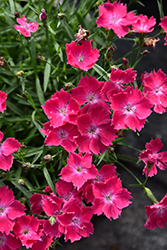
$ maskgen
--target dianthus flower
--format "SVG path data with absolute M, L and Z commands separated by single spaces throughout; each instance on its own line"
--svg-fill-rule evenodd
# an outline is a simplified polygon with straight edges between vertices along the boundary
M 9 190 L 8 187 L 3 186 L 1 187 L 0 188 L 0 212 L 1 210 L 0 217 L 0 232 L 5 233 L 8 235 L 12 230 L 15 223 L 15 219 L 24 215 L 26 213 L 24 212 L 25 208 L 24 205 L 21 204 L 20 201 L 15 200 L 14 197 L 12 190 Z
M 167 17 L 166 15 L 164 18 L 160 18 L 161 22 L 159 25 L 161 26 L 161 29 L 162 27 L 167 34 Z M 166 43 L 165 41 L 164 45 L 167 45 L 167 35 L 165 37 Z
M 127 87 L 126 84 L 134 82 L 136 78 L 136 74 L 137 75 L 135 70 L 132 69 L 134 68 L 129 68 L 125 70 L 117 69 L 112 68 L 109 80 L 106 82 L 101 90 L 101 93 L 103 97 L 106 101 L 109 101 L 111 96 L 114 94 L 124 90 Z
M 149 18 L 146 15 L 140 14 L 138 17 L 136 22 L 132 24 L 132 28 L 135 32 L 140 33 L 149 33 L 153 31 L 154 29 L 155 28 L 151 28 L 156 24 L 156 20 L 153 16 Z
M 19 248 L 21 245 L 21 243 L 19 239 L 17 239 L 15 235 L 11 233 L 7 235 L 4 233 L 3 235 L 0 231 L 0 249 L 3 250 L 17 250 L 21 248 Z
M 150 115 L 152 111 L 149 109 L 153 106 L 152 105 L 147 98 L 142 95 L 141 91 L 136 88 L 134 90 L 133 86 L 129 86 L 123 92 L 116 94 L 110 99 L 111 103 L 111 107 L 114 111 L 112 118 L 112 125 L 113 123 L 115 129 L 124 129 L 128 127 L 134 131 L 138 130 L 139 131 L 144 127 L 145 119 Z
M 24 215 L 19 218 L 17 218 L 13 229 L 14 234 L 19 238 L 23 246 L 26 246 L 26 248 L 31 248 L 36 241 L 40 240 L 41 236 L 43 235 L 42 231 L 43 230 L 39 228 L 40 222 L 38 219 L 33 216 L 27 215 L 29 216 Z
M 88 237 L 90 236 L 88 235 L 93 233 L 93 225 L 90 221 L 93 214 L 92 209 L 89 207 L 84 207 L 81 202 L 79 205 L 76 201 L 72 201 L 67 207 L 63 214 L 59 216 L 59 221 L 61 225 L 61 229 L 65 236 L 65 241 L 67 241 L 69 239 L 71 242 L 72 243 L 79 240 L 83 237 Z
M 166 226 L 167 220 L 167 193 L 160 202 L 156 204 L 154 204 L 150 206 L 145 206 L 146 210 L 147 219 L 145 224 L 144 227 L 154 230 L 157 227 L 164 228 Z
M 167 167 L 167 151 L 158 153 L 158 151 L 164 146 L 159 138 L 154 139 L 156 140 L 150 139 L 152 140 L 148 143 L 146 143 L 146 150 L 142 151 L 139 157 L 145 164 L 144 170 L 143 171 L 143 175 L 144 173 L 147 177 L 148 170 L 149 172 L 148 176 L 151 177 L 157 174 L 157 170 L 156 167 L 157 167 L 162 170 L 165 170 Z
M 131 25 L 136 21 L 136 15 L 132 12 L 127 13 L 127 8 L 126 3 L 124 6 L 122 3 L 115 1 L 112 3 L 108 2 L 98 6 L 100 14 L 96 22 L 97 23 L 97 27 L 103 27 L 108 29 L 108 30 L 112 29 L 116 35 L 120 38 L 121 37 L 123 37 L 129 32 L 130 28 L 126 26 Z
M 117 137 L 116 132 L 116 131 L 111 124 L 111 121 L 109 115 L 109 110 L 105 109 L 98 104 L 95 104 L 89 108 L 86 112 L 78 116 L 77 123 L 78 129 L 81 135 L 82 136 L 80 136 L 76 138 L 76 142 L 81 152 L 85 152 L 99 154 L 104 152 L 104 151 L 109 148 L 107 147 L 112 145 L 112 141 Z
M 62 168 L 61 173 L 58 175 L 61 175 L 61 179 L 68 182 L 72 182 L 75 188 L 76 187 L 78 190 L 87 180 L 91 179 L 94 179 L 98 174 L 98 172 L 94 165 L 92 163 L 92 156 L 89 154 L 88 153 L 82 156 L 82 154 L 71 153 L 67 159 L 67 163 L 69 164 Z
M 79 82 L 78 87 L 76 87 L 71 90 L 72 96 L 79 104 L 80 105 L 87 103 L 88 103 L 91 105 L 97 103 L 104 106 L 104 107 L 107 106 L 105 102 L 104 102 L 100 93 L 101 90 L 103 85 L 104 85 L 104 82 L 100 82 L 95 78 L 91 76 L 83 76 Z
M 127 190 L 122 187 L 122 184 L 120 179 L 115 176 L 108 179 L 105 183 L 101 182 L 95 182 L 93 186 L 93 193 L 95 198 L 93 202 L 94 204 L 93 209 L 94 207 L 94 214 L 100 215 L 103 213 L 107 218 L 111 220 L 111 217 L 116 220 L 121 213 L 123 208 L 127 207 L 132 202 L 128 199 L 132 198 Z
M 32 33 L 36 32 L 37 28 L 38 30 L 38 24 L 35 22 L 31 22 L 31 20 L 28 24 L 27 21 L 27 20 L 25 16 L 23 14 L 21 18 L 17 18 L 16 20 L 20 25 L 15 24 L 14 27 L 17 31 L 18 31 L 23 35 L 26 37 L 30 37 L 31 35 L 31 31 Z
M 71 98 L 71 94 L 61 89 L 60 92 L 56 92 L 50 99 L 45 102 L 45 105 L 42 105 L 43 110 L 50 120 L 50 123 L 53 128 L 56 128 L 61 126 L 68 122 L 69 123 L 76 124 L 77 114 L 79 110 L 79 106 L 74 99 Z
M 45 142 L 47 146 L 56 146 L 61 145 L 66 151 L 70 152 L 74 152 L 76 149 L 76 144 L 74 140 L 74 137 L 79 135 L 79 133 L 76 125 L 68 123 L 56 128 L 53 128 L 50 124 L 50 122 L 48 122 L 44 124 L 43 123 L 44 127 L 45 128 L 40 130 L 47 136 L 44 142 Z
M 143 93 L 149 100 L 154 106 L 153 111 L 154 109 L 154 112 L 161 114 L 167 111 L 167 77 L 165 73 L 164 74 L 160 68 L 156 73 L 154 69 L 154 71 L 148 74 L 149 73 L 144 73 L 142 76 Z
M 97 48 L 92 49 L 91 41 L 87 41 L 87 42 L 83 40 L 81 43 L 81 45 L 77 45 L 77 42 L 73 41 L 69 44 L 66 44 L 66 50 L 67 58 L 68 62 L 66 63 L 70 64 L 70 65 L 85 71 L 89 71 L 87 70 L 93 67 L 93 66 L 100 56 L 99 51 Z
M 13 158 L 12 153 L 16 152 L 21 146 L 21 145 L 18 141 L 13 138 L 7 138 L 1 145 L 1 143 L 3 139 L 3 134 L 0 130 L 0 169 L 3 169 L 5 171 L 10 170 L 11 166 L 12 168 Z
M 4 113 L 4 111 L 6 108 L 6 104 L 7 94 L 4 92 L 0 91 L 0 112 Z

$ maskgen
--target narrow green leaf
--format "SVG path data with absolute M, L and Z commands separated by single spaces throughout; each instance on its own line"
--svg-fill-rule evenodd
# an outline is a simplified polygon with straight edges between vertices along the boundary
M 48 184 L 54 193 L 56 193 L 55 187 L 53 183 L 49 173 L 46 167 L 45 166 L 43 170 L 44 176 Z
M 15 8 L 14 1 L 13 0 L 9 0 L 9 2 L 12 14 L 16 13 L 15 12 Z
M 74 35 L 72 30 L 68 23 L 66 21 L 62 20 L 62 23 L 67 33 L 68 37 L 72 40 L 74 40 Z
M 37 74 L 37 69 L 36 71 L 37 66 L 37 62 L 36 49 L 34 39 L 32 39 L 31 42 L 31 58 L 34 70 L 35 74 Z
M 108 79 L 108 74 L 102 67 L 97 64 L 94 64 L 93 68 L 103 79 L 107 81 Z
M 48 58 L 48 59 L 45 66 L 44 75 L 44 92 L 46 92 L 49 81 L 51 69 L 51 58 Z
M 157 0 L 158 10 L 159 10 L 160 18 L 164 18 L 163 5 L 162 0 Z
M 45 101 L 42 89 L 40 83 L 38 76 L 36 79 L 36 87 L 37 95 L 41 105 L 44 105 Z
M 11 180 L 12 184 L 18 189 L 29 199 L 31 195 L 32 194 L 28 192 L 24 187 L 17 183 L 17 181 L 13 180 Z

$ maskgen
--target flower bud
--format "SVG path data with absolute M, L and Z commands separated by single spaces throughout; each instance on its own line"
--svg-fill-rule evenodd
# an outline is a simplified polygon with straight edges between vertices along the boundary
M 20 76 L 24 74 L 24 71 L 20 70 L 22 71 L 19 71 L 15 74 L 18 76 Z
M 17 19 L 19 17 L 19 13 L 17 12 L 14 13 L 14 14 Z
M 19 183 L 17 184 L 24 186 L 24 182 L 23 179 L 19 179 L 17 182 Z
M 63 13 L 58 13 L 58 17 L 61 19 L 63 19 L 65 16 L 65 14 Z
M 90 33 L 89 31 L 82 28 L 81 25 L 77 26 L 79 27 L 78 33 L 75 34 L 75 36 L 76 40 L 75 40 L 77 45 L 80 44 L 80 43 L 82 40 L 87 41 L 87 37 L 91 34 Z
M 24 98 L 27 102 L 28 99 L 28 96 L 24 93 L 22 93 L 23 100 Z
M 2 67 L 7 70 L 10 70 L 9 66 L 5 59 L 6 58 L 0 57 L 0 67 Z
M 31 167 L 31 163 L 29 162 L 22 164 L 22 167 L 25 169 L 27 169 Z
M 107 49 L 106 54 L 106 60 L 107 62 L 111 60 L 112 57 L 115 52 L 115 50 L 113 46 L 112 45 Z
M 56 222 L 56 218 L 55 220 L 54 216 L 52 216 L 49 218 L 49 222 L 52 227 Z
M 37 59 L 41 62 L 46 62 L 48 60 L 43 56 L 38 56 Z
M 46 186 L 44 190 L 43 191 L 47 193 L 48 193 L 52 192 L 52 188 L 51 190 L 50 186 Z
M 41 21 L 45 21 L 47 19 L 47 15 L 45 9 L 42 9 L 40 15 L 39 14 L 39 18 Z
M 129 63 L 128 59 L 124 57 L 123 59 L 122 57 L 122 65 L 124 70 L 128 68 L 129 68 Z
M 144 50 L 141 54 L 144 56 L 145 56 L 150 52 L 148 50 Z
M 52 156 L 49 154 L 47 155 L 45 155 L 43 159 L 44 159 L 45 162 L 49 162 L 53 160 Z
M 69 83 L 65 83 L 65 89 L 68 90 L 74 87 L 74 86 L 70 81 Z
M 145 194 L 150 201 L 151 203 L 156 204 L 159 202 L 157 200 L 149 188 L 145 187 L 143 187 L 144 191 Z

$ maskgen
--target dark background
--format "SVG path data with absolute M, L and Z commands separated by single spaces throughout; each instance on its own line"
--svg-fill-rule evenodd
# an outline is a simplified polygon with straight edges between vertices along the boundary
M 69 241 L 65 243 L 62 237 L 60 241 L 63 247 L 56 245 L 56 250 L 93 250 L 91 249 L 101 250 L 167 250 L 167 228 L 162 229 L 158 228 L 154 230 L 149 230 L 143 227 L 146 220 L 145 205 L 151 205 L 149 201 L 145 196 L 141 188 L 131 186 L 129 185 L 137 182 L 123 169 L 118 166 L 118 171 L 121 176 L 123 187 L 127 188 L 131 192 L 133 197 L 132 201 L 133 203 L 127 208 L 122 211 L 122 215 L 119 219 L 110 221 L 104 216 L 94 217 L 92 221 L 94 225 L 94 234 L 87 238 L 72 244 Z M 164 145 L 161 151 L 167 151 L 167 114 L 160 115 L 155 113 L 152 113 L 148 120 L 144 128 L 138 137 L 134 132 L 129 132 L 127 135 L 126 140 L 129 144 L 142 150 L 145 148 L 145 144 L 153 138 L 159 137 L 162 141 Z M 157 44 L 155 49 L 149 48 L 150 53 L 142 59 L 136 69 L 138 73 L 139 82 L 140 80 L 140 76 L 144 71 L 151 72 L 154 68 L 156 72 L 160 67 L 164 73 L 167 73 L 167 46 L 164 46 L 164 35 L 159 36 L 160 40 Z M 158 200 L 161 200 L 167 191 L 167 170 L 165 171 L 159 171 L 158 175 L 149 179 L 147 185 L 152 191 Z M 158 9 L 156 0 L 142 0 L 140 1 L 146 5 L 143 7 L 138 4 L 132 4 L 130 10 L 136 9 L 139 14 L 143 14 L 149 17 L 154 16 L 158 24 L 160 22 Z M 125 41 L 119 41 L 117 43 L 117 49 L 114 55 L 116 59 L 122 56 L 131 50 L 132 43 Z M 142 175 L 143 164 L 139 165 L 131 165 L 127 162 L 126 165 L 142 182 L 144 179 Z M 133 157 L 138 156 L 138 153 L 123 147 L 118 149 L 121 154 L 129 155 Z M 158 27 L 148 36 L 154 36 L 160 31 L 160 27 Z M 163 1 L 165 15 L 167 15 L 167 0 Z M 121 3 L 128 3 L 129 1 L 124 1 Z

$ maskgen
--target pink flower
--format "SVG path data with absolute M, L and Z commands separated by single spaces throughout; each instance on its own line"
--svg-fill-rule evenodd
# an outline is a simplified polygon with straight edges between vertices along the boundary
M 149 100 L 154 106 L 153 111 L 154 109 L 154 112 L 161 114 L 167 111 L 167 77 L 165 73 L 164 74 L 160 68 L 156 73 L 154 69 L 154 71 L 148 74 L 149 73 L 146 73 L 142 75 L 142 79 L 143 91 L 144 95 L 146 95 Z
M 60 174 L 58 175 L 61 175 L 61 179 L 67 182 L 72 182 L 75 188 L 76 187 L 78 190 L 87 180 L 94 179 L 98 174 L 98 172 L 94 165 L 92 163 L 92 156 L 89 154 L 88 153 L 82 156 L 82 154 L 71 153 L 67 159 L 67 161 L 68 165 L 67 165 L 63 168 L 62 169 Z
M 142 151 L 139 157 L 145 164 L 144 170 L 143 171 L 143 175 L 144 173 L 147 177 L 148 170 L 149 172 L 148 176 L 151 177 L 157 174 L 157 172 L 156 165 L 159 169 L 164 170 L 167 168 L 167 151 L 158 153 L 158 151 L 164 146 L 159 138 L 154 139 L 156 140 L 150 139 L 152 140 L 148 143 L 146 143 L 146 150 Z
M 138 130 L 139 131 L 144 127 L 145 119 L 150 115 L 152 111 L 149 109 L 153 106 L 152 105 L 147 98 L 142 95 L 141 91 L 136 88 L 134 90 L 133 86 L 129 86 L 123 92 L 116 94 L 110 99 L 111 103 L 111 107 L 114 111 L 112 118 L 112 124 L 114 125 L 115 129 L 124 129 L 128 127 L 134 131 Z
M 3 250 L 18 250 L 18 247 L 20 250 L 19 246 L 20 248 L 21 244 L 20 240 L 16 238 L 16 236 L 11 233 L 8 235 L 4 234 L 6 233 L 2 234 L 0 231 L 0 249 Z
M 56 92 L 50 99 L 45 102 L 45 105 L 42 105 L 43 110 L 50 120 L 50 123 L 53 128 L 56 128 L 61 126 L 65 124 L 65 123 L 69 123 L 76 124 L 77 114 L 79 110 L 79 106 L 74 99 L 71 98 L 71 94 L 61 89 L 60 92 Z
M 116 35 L 120 38 L 121 37 L 123 37 L 129 32 L 130 28 L 126 26 L 131 25 L 136 21 L 136 15 L 132 12 L 127 13 L 127 8 L 126 3 L 124 6 L 122 3 L 115 1 L 112 3 L 108 2 L 98 6 L 100 14 L 96 22 L 97 23 L 97 27 L 103 27 L 108 29 L 108 30 L 112 29 Z
M 165 18 L 160 18 L 161 22 L 159 25 L 160 25 L 162 29 L 165 29 L 163 30 L 167 33 L 167 16 L 163 17 Z M 166 43 L 165 41 L 164 45 L 167 45 L 167 35 L 165 37 Z
M 12 166 L 13 162 L 13 158 L 12 153 L 16 152 L 21 146 L 21 145 L 18 141 L 13 138 L 8 138 L 1 144 L 3 138 L 3 134 L 0 130 L 0 169 L 3 169 L 5 171 L 10 170 L 10 169 Z
M 100 55 L 99 56 L 99 52 L 97 48 L 92 49 L 91 41 L 85 42 L 87 41 L 82 41 L 82 43 L 81 45 L 77 45 L 77 42 L 73 41 L 69 44 L 66 44 L 66 50 L 67 58 L 68 62 L 67 63 L 71 65 L 85 71 L 88 71 L 88 69 L 92 68 L 95 63 L 98 59 Z
M 105 83 L 101 91 L 101 93 L 103 97 L 106 101 L 109 101 L 113 94 L 117 93 L 124 90 L 127 86 L 126 85 L 127 83 L 131 83 L 135 81 L 137 75 L 135 70 L 132 69 L 134 68 L 129 68 L 125 70 L 116 69 L 112 68 L 109 80 Z
M 4 111 L 6 108 L 6 104 L 7 94 L 4 92 L 0 91 L 0 112 L 4 113 Z
M 135 32 L 140 33 L 149 33 L 153 31 L 154 29 L 155 28 L 151 28 L 156 24 L 156 20 L 153 16 L 148 19 L 148 17 L 146 15 L 140 14 L 138 17 L 136 22 L 132 24 L 132 28 Z
M 70 152 L 74 152 L 76 149 L 76 144 L 74 140 L 74 137 L 78 136 L 79 134 L 77 127 L 78 126 L 68 123 L 56 128 L 53 128 L 50 124 L 50 122 L 48 122 L 44 124 L 44 129 L 41 129 L 42 132 L 46 135 L 47 135 L 45 142 L 47 146 L 56 146 L 61 145 L 66 151 Z
M 154 204 L 150 206 L 145 206 L 146 210 L 147 219 L 145 225 L 143 226 L 153 230 L 158 226 L 158 227 L 163 228 L 166 226 L 167 220 L 167 193 L 160 202 L 156 204 Z
M 85 152 L 99 154 L 104 152 L 108 147 L 108 146 L 112 145 L 112 141 L 118 136 L 114 134 L 116 133 L 116 131 L 111 124 L 111 121 L 109 115 L 109 111 L 105 109 L 98 104 L 95 104 L 89 108 L 86 112 L 79 115 L 77 121 L 78 129 L 81 135 L 82 136 L 80 136 L 76 138 L 76 142 L 81 152 Z
M 20 201 L 15 200 L 14 197 L 12 190 L 8 190 L 8 187 L 3 186 L 1 187 L 0 188 L 0 212 L 1 210 L 0 217 L 0 232 L 5 233 L 8 235 L 12 230 L 15 223 L 15 219 L 25 214 L 24 210 L 25 210 L 24 204 L 23 206 L 20 202 Z
M 94 210 L 94 214 L 100 215 L 100 214 L 104 213 L 105 216 L 109 219 L 114 218 L 112 219 L 117 219 L 118 217 L 121 213 L 122 209 L 128 206 L 132 202 L 128 199 L 132 198 L 127 190 L 127 189 L 122 188 L 122 184 L 120 179 L 116 177 L 110 177 L 105 183 L 101 182 L 96 182 L 93 186 L 93 191 L 95 199 L 94 200 L 94 207 L 93 205 Z
M 37 215 L 41 214 L 43 211 L 42 200 L 43 202 L 43 195 L 39 193 L 35 193 L 29 198 L 31 206 L 31 210 L 30 210 L 31 212 L 36 214 Z
M 71 90 L 72 96 L 79 104 L 80 105 L 87 103 L 88 103 L 91 105 L 97 103 L 98 103 L 103 106 L 109 108 L 103 100 L 100 92 L 104 83 L 105 82 L 100 82 L 95 78 L 91 76 L 83 76 L 79 82 L 78 87 L 76 87 Z
M 70 203 L 63 214 L 59 216 L 59 221 L 62 227 L 62 230 L 65 235 L 65 241 L 69 240 L 67 239 L 71 240 L 71 244 L 72 243 L 79 240 L 83 237 L 88 237 L 90 236 L 88 235 L 93 233 L 93 226 L 90 220 L 93 214 L 91 208 L 89 207 L 84 207 L 81 202 L 80 206 L 76 201 L 74 201 Z
M 17 21 L 20 25 L 14 25 L 14 28 L 18 31 L 23 35 L 26 37 L 30 37 L 31 35 L 31 33 L 29 32 L 35 33 L 38 28 L 38 24 L 35 22 L 31 22 L 31 20 L 28 24 L 27 21 L 27 20 L 25 16 L 23 14 L 21 18 L 18 18 L 16 19 Z
M 19 238 L 23 246 L 26 246 L 26 248 L 31 248 L 36 241 L 40 240 L 40 237 L 43 235 L 42 230 L 43 229 L 39 229 L 40 223 L 40 221 L 36 218 L 34 218 L 34 216 L 27 215 L 29 216 L 24 215 L 19 218 L 17 218 L 13 229 L 14 234 Z

